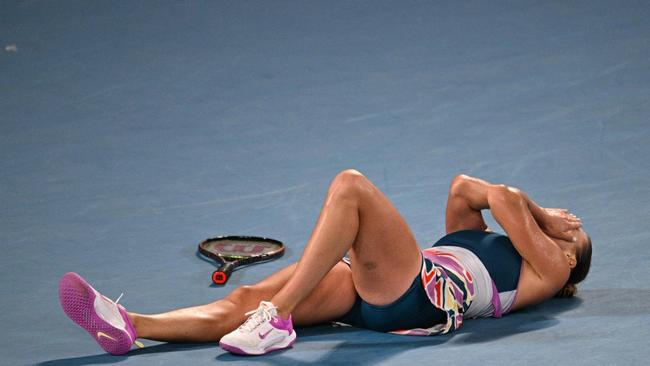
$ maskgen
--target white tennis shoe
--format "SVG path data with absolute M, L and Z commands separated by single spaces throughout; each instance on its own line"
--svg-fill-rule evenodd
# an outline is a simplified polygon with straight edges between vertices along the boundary
M 221 338 L 219 343 L 220 347 L 232 353 L 244 355 L 259 355 L 282 349 L 288 348 L 292 346 L 296 339 L 296 334 L 293 328 L 291 315 L 287 320 L 282 319 L 277 313 L 277 308 L 270 302 L 262 301 L 257 309 L 246 313 L 246 315 L 251 315 L 240 327 Z

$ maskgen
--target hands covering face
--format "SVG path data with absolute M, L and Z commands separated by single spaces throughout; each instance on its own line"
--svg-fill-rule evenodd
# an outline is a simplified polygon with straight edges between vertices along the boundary
M 546 213 L 543 221 L 540 226 L 545 233 L 551 237 L 572 242 L 577 241 L 576 232 L 582 225 L 581 219 L 567 210 L 562 208 L 543 208 Z

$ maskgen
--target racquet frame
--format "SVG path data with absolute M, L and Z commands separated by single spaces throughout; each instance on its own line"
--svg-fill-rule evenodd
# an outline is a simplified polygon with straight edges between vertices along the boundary
M 269 260 L 280 257 L 284 254 L 285 248 L 283 242 L 273 239 L 264 237 L 231 235 L 233 236 L 220 236 L 206 239 L 199 243 L 198 248 L 199 253 L 218 262 L 220 266 L 212 275 L 212 280 L 214 284 L 222 285 L 226 283 L 234 269 L 237 267 Z M 271 243 L 278 246 L 278 248 L 270 252 L 248 256 L 234 255 L 223 255 L 214 252 L 208 249 L 208 245 L 216 241 L 263 242 Z

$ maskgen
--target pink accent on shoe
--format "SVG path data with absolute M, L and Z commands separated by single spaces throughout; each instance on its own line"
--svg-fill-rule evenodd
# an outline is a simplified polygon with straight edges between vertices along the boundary
M 119 355 L 127 353 L 136 339 L 135 331 L 131 322 L 122 306 L 118 305 L 118 308 L 126 324 L 126 329 L 124 330 L 115 327 L 102 319 L 95 310 L 94 303 L 97 295 L 93 288 L 78 274 L 70 272 L 65 274 L 60 280 L 59 289 L 59 296 L 61 307 L 68 317 L 87 331 L 98 343 L 105 351 L 115 355 Z
M 295 342 L 295 340 L 293 340 L 290 344 L 285 347 L 272 347 L 268 349 L 265 350 L 264 353 L 258 354 L 254 354 L 248 353 L 245 351 L 237 347 L 220 342 L 219 345 L 221 348 L 229 352 L 240 355 L 249 356 L 260 356 L 268 353 L 273 351 L 285 349 L 290 348 L 292 348 Z
M 286 330 L 290 335 L 293 331 L 292 317 L 290 314 L 287 320 L 283 319 L 278 315 L 271 318 L 270 323 L 274 328 L 281 330 Z
M 254 354 L 250 354 L 241 349 L 237 347 L 233 346 L 220 342 L 219 344 L 221 348 L 229 352 L 236 354 L 243 355 L 251 356 Z
M 126 310 L 123 306 L 118 304 L 118 308 L 126 324 L 126 329 L 129 334 L 133 340 L 135 343 L 135 341 L 138 337 L 134 327 L 128 314 Z

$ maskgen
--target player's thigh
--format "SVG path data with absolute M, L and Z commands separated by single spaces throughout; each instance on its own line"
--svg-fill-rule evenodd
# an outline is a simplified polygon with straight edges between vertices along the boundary
M 357 295 L 352 280 L 350 268 L 344 262 L 338 262 L 326 275 L 311 293 L 297 307 L 292 314 L 295 325 L 312 325 L 338 319 L 352 308 Z M 237 302 L 243 313 L 252 310 L 258 307 L 260 301 L 269 301 L 287 282 L 295 270 L 296 263 L 284 268 L 253 285 L 239 288 L 230 295 Z
M 339 261 L 328 273 L 312 292 L 302 301 L 298 305 L 292 314 L 295 324 L 301 326 L 318 324 L 339 319 L 351 309 L 357 298 L 357 293 L 355 289 L 350 268 L 347 264 Z
M 410 287 L 414 278 L 420 271 L 422 262 L 420 249 L 411 230 L 405 220 L 386 196 L 366 178 L 360 178 L 356 185 L 363 187 L 359 191 L 359 230 L 350 254 L 352 265 L 352 275 L 356 289 L 361 297 L 368 303 L 379 305 L 387 304 L 396 300 Z

